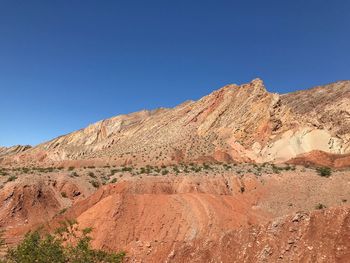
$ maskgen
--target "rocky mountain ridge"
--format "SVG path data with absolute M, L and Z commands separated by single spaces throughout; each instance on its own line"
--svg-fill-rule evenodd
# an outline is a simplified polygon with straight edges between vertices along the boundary
M 249 83 L 241 85 L 230 84 L 196 101 L 190 101 L 171 109 L 159 109 L 151 111 L 142 111 L 110 118 L 93 124 L 88 127 L 39 145 L 23 152 L 4 158 L 3 163 L 32 164 L 39 163 L 52 164 L 65 161 L 94 160 L 112 164 L 141 164 L 167 164 L 183 162 L 267 162 L 284 162 L 315 150 L 333 154 L 350 154 L 350 81 L 342 81 L 301 91 L 281 95 L 268 92 L 261 79 L 256 79 Z

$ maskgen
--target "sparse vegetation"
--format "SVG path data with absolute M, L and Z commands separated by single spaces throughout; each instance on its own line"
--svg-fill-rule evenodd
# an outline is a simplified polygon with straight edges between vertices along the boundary
M 79 174 L 78 173 L 74 171 L 74 172 L 71 173 L 71 176 L 75 177 L 79 177 Z
M 130 172 L 134 169 L 131 167 L 123 167 L 122 170 L 124 172 Z
M 51 262 L 60 263 L 81 263 L 85 262 L 98 263 L 121 263 L 125 255 L 125 252 L 113 253 L 92 249 L 90 244 L 92 239 L 89 235 L 92 229 L 90 228 L 79 230 L 75 222 L 73 221 L 63 222 L 61 227 L 56 230 L 55 234 L 42 234 L 37 231 L 27 233 L 23 241 L 16 247 L 8 250 L 8 251 L 3 262 L 10 263 L 34 263 L 32 262 L 47 263 Z
M 113 178 L 111 181 L 111 183 L 116 183 L 117 182 L 117 178 Z
M 111 169 L 110 174 L 110 176 L 112 176 L 116 173 L 120 171 L 119 169 Z
M 327 167 L 318 167 L 316 170 L 319 175 L 323 177 L 327 177 L 331 176 L 332 170 L 331 172 L 331 168 Z
M 100 187 L 100 183 L 99 182 L 95 180 L 91 180 L 90 182 L 93 187 L 98 188 Z
M 315 207 L 316 209 L 321 210 L 321 209 L 325 209 L 326 207 L 324 204 L 320 203 L 318 203 Z
M 67 210 L 67 208 L 65 208 L 61 209 L 58 213 L 60 215 L 64 214 Z
M 91 171 L 88 173 L 88 177 L 89 176 L 92 178 L 96 178 L 95 174 Z
M 16 180 L 17 178 L 17 176 L 11 175 L 7 180 L 7 182 L 11 182 Z

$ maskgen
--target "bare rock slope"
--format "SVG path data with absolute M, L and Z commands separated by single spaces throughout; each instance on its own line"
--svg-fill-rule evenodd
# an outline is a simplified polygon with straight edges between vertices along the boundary
M 76 218 L 81 227 L 92 227 L 93 243 L 95 247 L 116 251 L 126 249 L 129 262 L 310 262 L 346 262 L 350 254 L 350 209 L 341 201 L 349 198 L 349 181 L 348 174 L 338 173 L 332 181 L 310 173 L 289 172 L 282 175 L 263 176 L 259 179 L 252 175 L 247 175 L 241 178 L 229 173 L 216 176 L 147 177 L 143 178 L 134 177 L 114 185 L 105 186 L 86 199 L 76 203 L 62 217 L 53 220 L 57 222 L 65 218 Z M 315 210 L 315 206 L 320 201 L 333 209 Z M 241 191 L 243 184 L 245 191 Z
M 343 81 L 302 91 L 282 95 L 269 93 L 260 79 L 255 79 L 251 83 L 240 85 L 228 85 L 196 101 L 189 101 L 171 109 L 159 109 L 151 111 L 144 111 L 118 116 L 95 123 L 84 129 L 57 138 L 5 159 L 2 163 L 43 163 L 50 164 L 70 160 L 78 165 L 79 161 L 94 160 L 98 163 L 121 164 L 143 164 L 216 161 L 225 162 L 240 161 L 263 162 L 283 162 L 309 152 L 316 150 L 332 154 L 346 154 L 350 152 L 350 81 Z

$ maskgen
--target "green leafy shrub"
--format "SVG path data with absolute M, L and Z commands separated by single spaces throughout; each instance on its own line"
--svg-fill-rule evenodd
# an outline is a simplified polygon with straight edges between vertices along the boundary
M 77 227 L 76 222 L 72 221 L 69 221 L 62 223 L 61 227 L 56 230 L 55 234 L 50 234 L 42 235 L 37 231 L 27 233 L 23 241 L 16 247 L 8 250 L 4 262 L 11 263 L 34 263 L 32 262 L 47 263 L 51 262 L 60 263 L 121 263 L 125 255 L 124 252 L 115 253 L 92 249 L 90 244 L 92 239 L 89 235 L 92 229 L 88 228 L 81 230 Z
M 327 177 L 331 176 L 332 170 L 331 172 L 331 168 L 327 167 L 318 167 L 316 170 L 319 175 L 323 177 Z

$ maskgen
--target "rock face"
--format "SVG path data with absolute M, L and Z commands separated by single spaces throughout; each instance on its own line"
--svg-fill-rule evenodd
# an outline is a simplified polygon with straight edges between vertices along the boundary
M 350 81 L 343 81 L 324 86 L 282 95 L 269 93 L 260 79 L 255 79 L 251 83 L 240 85 L 228 85 L 197 101 L 190 101 L 171 109 L 160 109 L 152 111 L 143 111 L 115 117 L 98 122 L 86 128 L 52 140 L 5 159 L 2 163 L 51 163 L 69 160 L 98 160 L 118 164 L 164 164 L 180 162 L 222 161 L 227 162 L 241 161 L 264 162 L 284 162 L 299 155 L 316 150 L 334 154 L 346 154 L 350 152 Z
M 179 252 L 171 254 L 171 259 L 167 262 L 182 262 L 186 261 L 195 262 L 328 262 L 332 263 L 336 262 L 343 263 L 348 262 L 350 255 L 350 237 L 349 233 L 350 227 L 350 208 L 341 208 L 331 209 L 324 211 L 317 211 L 310 213 L 297 213 L 293 216 L 284 217 L 275 222 L 271 222 L 267 224 L 234 230 L 224 234 L 218 243 L 214 242 L 210 243 L 199 242 L 191 245 L 184 245 L 178 244 L 173 250 Z
M 31 148 L 31 146 L 29 145 L 15 145 L 17 146 L 5 147 L 0 147 L 0 158 L 6 155 L 12 155 L 21 153 Z
M 331 181 L 310 173 L 303 174 L 291 172 L 283 175 L 263 176 L 259 179 L 249 174 L 242 178 L 228 174 L 205 177 L 200 176 L 131 178 L 117 184 L 103 187 L 86 199 L 76 203 L 66 212 L 65 217 L 76 218 L 81 227 L 92 227 L 93 243 L 95 247 L 116 251 L 126 249 L 129 262 L 291 262 L 346 262 L 350 254 L 350 206 L 339 206 L 343 199 L 350 197 L 346 190 L 350 181 L 346 174 L 336 174 L 338 180 Z M 309 212 L 300 211 L 313 211 L 316 203 L 321 201 L 327 206 L 332 206 L 338 208 Z M 55 220 L 60 221 L 63 217 Z M 245 190 L 241 191 L 243 185 Z

